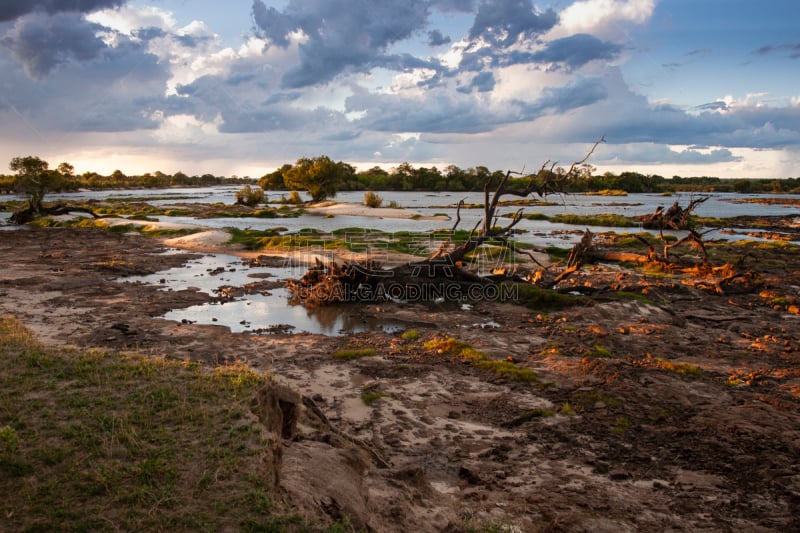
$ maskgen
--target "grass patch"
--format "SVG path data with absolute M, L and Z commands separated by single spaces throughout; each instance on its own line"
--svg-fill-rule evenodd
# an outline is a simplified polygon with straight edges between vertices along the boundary
M 458 340 L 452 337 L 433 339 L 424 343 L 423 348 L 441 354 L 454 355 L 461 358 L 463 362 L 467 362 L 478 368 L 490 371 L 502 378 L 514 381 L 532 382 L 538 378 L 536 372 L 528 368 L 521 367 L 509 360 L 493 360 L 485 353 L 475 349 L 467 343 Z
M 556 414 L 555 410 L 548 408 L 534 408 L 536 409 L 531 409 L 524 412 L 506 424 L 509 427 L 517 427 L 528 422 L 544 418 L 554 417 Z
M 637 293 L 628 291 L 616 291 L 616 296 L 621 299 L 634 300 L 651 305 L 656 305 L 654 302 L 641 293 Z
M 418 339 L 420 335 L 419 334 L 415 329 L 409 329 L 402 333 L 401 338 L 405 340 L 413 341 Z
M 560 309 L 580 305 L 591 305 L 591 300 L 585 297 L 568 294 L 563 294 L 551 289 L 547 289 L 539 287 L 526 283 L 509 283 L 502 283 L 499 293 L 517 304 L 524 305 L 529 308 L 538 310 L 545 309 Z
M 579 390 L 572 394 L 572 400 L 570 404 L 573 409 L 582 411 L 589 408 L 593 408 L 596 404 L 601 403 L 610 408 L 618 407 L 623 404 L 620 400 L 594 390 L 588 391 Z
M 572 405 L 569 402 L 565 402 L 561 407 L 559 410 L 561 414 L 563 414 L 567 416 L 575 416 L 576 412 Z
M 627 418 L 623 416 L 615 419 L 614 425 L 611 429 L 612 434 L 617 435 L 623 435 L 629 431 L 631 423 Z
M 381 398 L 387 397 L 388 395 L 384 393 L 375 390 L 369 387 L 364 387 L 362 390 L 361 398 L 364 404 L 371 407 L 373 403 Z
M 251 412 L 251 401 L 270 378 L 240 365 L 209 369 L 198 363 L 128 354 L 55 349 L 42 346 L 13 318 L 0 316 L 0 491 L 4 496 L 0 506 L 0 531 L 17 531 L 285 531 L 291 524 L 303 531 L 324 531 L 326 527 L 287 511 L 273 499 L 270 434 Z
M 589 354 L 590 357 L 603 358 L 610 358 L 612 354 L 610 350 L 600 345 L 595 345 L 592 350 Z
M 364 357 L 368 357 L 376 355 L 376 350 L 373 348 L 365 348 L 363 349 L 347 349 L 338 351 L 333 354 L 333 358 L 339 360 L 348 360 L 359 359 Z
M 557 223 L 577 225 L 620 227 L 636 227 L 641 226 L 639 222 L 626 216 L 614 214 L 582 215 L 568 214 L 558 214 L 550 217 L 550 222 Z
M 685 363 L 667 361 L 659 358 L 656 363 L 657 367 L 677 374 L 692 377 L 699 377 L 703 375 L 703 370 L 697 366 Z

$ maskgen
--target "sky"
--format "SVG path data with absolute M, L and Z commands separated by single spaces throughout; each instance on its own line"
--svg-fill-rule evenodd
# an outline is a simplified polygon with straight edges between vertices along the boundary
M 795 0 L 194 0 L 4 0 L 0 6 L 0 165 L 16 156 L 37 155 L 55 167 L 62 162 L 73 164 L 77 172 L 156 172 L 259 177 L 299 158 L 326 155 L 364 169 L 377 165 L 388 169 L 406 161 L 415 166 L 485 166 L 493 170 L 534 171 L 547 162 L 567 167 L 584 156 L 597 140 L 604 139 L 589 161 L 598 173 L 632 171 L 648 174 L 734 178 L 800 177 L 800 4 Z

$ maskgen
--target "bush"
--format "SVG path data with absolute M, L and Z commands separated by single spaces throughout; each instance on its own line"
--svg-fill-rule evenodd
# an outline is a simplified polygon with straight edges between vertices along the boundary
M 254 188 L 249 185 L 244 185 L 244 187 L 238 191 L 235 196 L 236 198 L 236 204 L 246 205 L 247 206 L 252 207 L 264 202 L 265 198 L 264 191 L 259 187 Z
M 299 204 L 303 203 L 302 197 L 300 195 L 297 190 L 292 190 L 287 201 L 288 203 L 293 204 Z
M 367 191 L 364 196 L 364 205 L 373 208 L 377 208 L 381 206 L 383 201 L 382 197 L 371 191 Z

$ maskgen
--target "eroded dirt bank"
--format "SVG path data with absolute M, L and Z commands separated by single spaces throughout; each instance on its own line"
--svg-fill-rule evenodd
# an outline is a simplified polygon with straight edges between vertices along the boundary
M 463 531 L 467 526 L 504 525 L 511 531 L 788 531 L 800 529 L 800 323 L 796 310 L 800 291 L 800 256 L 796 249 L 756 249 L 748 260 L 755 277 L 723 294 L 691 287 L 679 276 L 646 275 L 610 267 L 590 267 L 569 281 L 592 297 L 594 304 L 544 312 L 509 304 L 476 303 L 470 309 L 450 308 L 444 311 L 416 304 L 365 305 L 361 312 L 409 322 L 420 334 L 416 340 L 380 332 L 343 336 L 232 334 L 224 327 L 174 323 L 155 318 L 170 309 L 210 300 L 198 291 L 169 291 L 125 282 L 125 275 L 152 273 L 177 266 L 194 256 L 192 252 L 168 252 L 156 239 L 91 230 L 27 229 L 0 232 L 0 313 L 16 315 L 45 342 L 120 349 L 221 363 L 240 360 L 269 372 L 293 394 L 283 415 L 297 421 L 284 431 L 279 479 L 286 498 L 305 512 L 350 517 L 353 525 L 375 531 Z M 534 381 L 514 381 L 480 368 L 443 349 L 427 349 L 423 342 L 451 337 L 491 356 L 537 372 Z M 350 360 L 333 359 L 336 350 L 373 348 L 376 355 Z M 362 397 L 367 392 L 375 400 L 368 406 Z

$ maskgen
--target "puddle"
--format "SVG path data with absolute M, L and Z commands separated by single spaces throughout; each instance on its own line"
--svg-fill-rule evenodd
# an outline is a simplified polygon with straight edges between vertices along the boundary
M 334 336 L 373 330 L 396 332 L 406 330 L 410 325 L 400 320 L 374 319 L 360 315 L 358 305 L 344 304 L 311 309 L 289 303 L 287 288 L 278 288 L 267 291 L 263 294 L 249 294 L 231 300 L 172 310 L 159 318 L 203 324 L 228 326 L 232 332 L 277 333 L 312 333 Z M 127 282 L 161 286 L 163 290 L 181 290 L 192 289 L 216 296 L 222 286 L 238 287 L 263 279 L 278 281 L 303 276 L 307 267 L 251 267 L 237 257 L 223 254 L 212 254 L 188 262 L 183 266 L 149 275 L 125 278 Z

